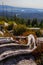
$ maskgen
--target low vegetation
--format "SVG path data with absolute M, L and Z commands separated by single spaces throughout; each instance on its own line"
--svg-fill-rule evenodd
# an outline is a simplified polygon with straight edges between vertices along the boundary
M 43 32 L 41 32 L 41 29 L 43 31 L 43 20 L 42 20 L 39 22 L 36 18 L 34 19 L 27 19 L 19 18 L 15 16 L 13 18 L 9 18 L 3 17 L 5 18 L 1 17 L 0 18 L 0 24 L 1 26 L 2 24 L 2 28 L 0 25 L 2 31 L 5 30 L 3 31 L 7 32 L 5 31 L 10 32 L 15 36 L 16 35 L 27 35 L 28 32 L 28 34 L 32 33 L 33 35 L 33 31 L 35 35 L 39 37 L 41 37 L 42 36 L 43 38 Z M 37 29 L 29 29 L 30 28 L 41 28 L 39 30 Z M 5 25 L 6 22 L 7 25 Z M 26 32 L 27 32 L 27 33 L 26 34 Z M 7 33 L 6 32 L 6 34 L 7 34 Z M 27 29 L 27 28 L 28 28 L 28 29 Z

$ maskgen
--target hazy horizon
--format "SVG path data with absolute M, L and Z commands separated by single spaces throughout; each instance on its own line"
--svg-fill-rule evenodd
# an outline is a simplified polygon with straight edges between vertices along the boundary
M 5 5 L 17 7 L 30 8 L 34 8 L 43 9 L 43 0 L 1 0 L 0 3 L 1 6 L 2 4 Z

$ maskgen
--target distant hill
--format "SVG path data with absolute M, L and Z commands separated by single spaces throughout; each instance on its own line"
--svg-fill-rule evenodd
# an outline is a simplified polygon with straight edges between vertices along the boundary
M 42 19 L 43 17 L 43 9 L 39 9 L 31 8 L 23 8 L 10 6 L 5 5 L 7 6 L 3 5 L 0 5 L 0 16 L 4 16 L 2 15 L 7 16 L 12 16 L 16 15 L 17 17 L 28 18 L 35 18 Z

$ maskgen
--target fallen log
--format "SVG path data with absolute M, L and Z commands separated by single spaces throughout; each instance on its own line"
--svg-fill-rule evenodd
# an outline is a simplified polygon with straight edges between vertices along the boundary
M 11 56 L 14 56 L 22 54 L 32 53 L 37 47 L 34 48 L 30 50 L 31 49 L 22 49 L 24 50 L 21 49 L 13 51 L 5 51 L 4 53 L 0 54 L 0 61 L 1 61 Z

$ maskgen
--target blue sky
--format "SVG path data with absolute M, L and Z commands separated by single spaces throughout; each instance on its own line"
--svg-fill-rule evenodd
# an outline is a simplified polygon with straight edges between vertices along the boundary
M 0 6 L 2 3 L 2 1 L 4 5 L 8 5 L 12 6 L 21 7 L 34 8 L 38 8 L 43 9 L 43 0 L 0 0 Z

